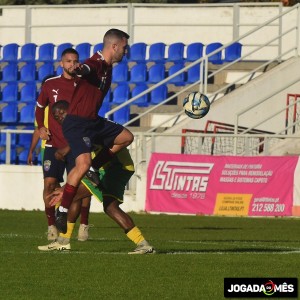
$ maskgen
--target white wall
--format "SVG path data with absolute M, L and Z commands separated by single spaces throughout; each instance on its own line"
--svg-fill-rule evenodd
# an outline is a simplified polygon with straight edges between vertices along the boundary
M 30 166 L 4 165 L 0 165 L 0 209 L 19 210 L 40 210 L 44 211 L 44 207 L 42 195 L 43 191 L 43 174 L 41 166 Z M 121 207 L 126 211 L 136 211 L 138 212 L 144 209 L 144 202 L 142 198 L 138 201 L 134 200 L 131 196 L 126 194 L 124 198 L 124 203 Z M 94 198 L 92 198 L 91 207 L 91 212 L 103 212 L 103 208 L 102 204 Z

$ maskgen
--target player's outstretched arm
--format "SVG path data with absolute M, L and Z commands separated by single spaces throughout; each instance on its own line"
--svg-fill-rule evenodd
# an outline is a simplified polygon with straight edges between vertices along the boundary
M 28 165 L 32 165 L 33 163 L 32 159 L 33 153 L 34 152 L 39 140 L 39 129 L 37 128 L 35 128 L 33 133 L 31 143 L 28 154 L 27 159 L 27 163 Z

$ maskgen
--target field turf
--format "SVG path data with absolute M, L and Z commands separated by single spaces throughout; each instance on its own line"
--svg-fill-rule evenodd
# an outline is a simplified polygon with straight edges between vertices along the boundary
M 128 255 L 127 253 L 135 248 L 134 244 L 128 240 L 120 228 L 104 214 L 91 214 L 89 223 L 94 225 L 90 230 L 90 240 L 83 242 L 76 241 L 77 224 L 71 244 L 72 250 L 68 252 L 40 252 L 36 246 L 47 244 L 46 235 L 46 221 L 43 211 L 14 211 L 0 210 L 0 250 L 1 258 L 0 269 L 1 279 L 0 283 L 1 299 L 124 299 L 128 300 L 135 299 L 224 299 L 224 277 L 252 277 L 256 278 L 295 277 L 300 278 L 300 219 L 290 218 L 252 218 L 131 214 L 134 220 L 146 237 L 157 249 L 157 255 Z

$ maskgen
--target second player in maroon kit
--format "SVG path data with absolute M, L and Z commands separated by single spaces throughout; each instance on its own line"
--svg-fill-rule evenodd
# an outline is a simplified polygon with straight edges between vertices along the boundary
M 63 182 L 63 176 L 66 168 L 68 173 L 74 167 L 75 163 L 74 158 L 71 153 L 64 153 L 62 149 L 63 149 L 67 146 L 67 142 L 64 137 L 61 127 L 54 118 L 51 112 L 53 104 L 60 100 L 70 101 L 75 90 L 76 85 L 75 78 L 76 76 L 74 72 L 69 70 L 78 62 L 78 54 L 76 50 L 68 47 L 62 54 L 61 65 L 63 68 L 63 75 L 49 78 L 42 84 L 41 91 L 37 100 L 37 103 L 35 115 L 40 134 L 40 138 L 47 140 L 46 142 L 43 163 L 44 185 L 43 196 L 45 205 L 45 209 L 48 220 L 48 225 L 55 225 L 55 209 L 49 205 L 48 195 Z M 90 199 L 85 199 L 81 209 L 81 226 L 88 223 L 89 205 Z M 49 108 L 47 116 L 48 118 L 48 126 L 46 127 L 44 122 L 45 118 L 45 107 Z M 65 155 L 64 160 L 60 160 L 56 159 L 56 154 L 59 149 L 62 156 Z

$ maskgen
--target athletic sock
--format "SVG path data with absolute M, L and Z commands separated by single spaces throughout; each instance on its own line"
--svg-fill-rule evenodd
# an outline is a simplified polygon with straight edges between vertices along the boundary
M 89 211 L 89 207 L 81 207 L 80 218 L 80 224 L 88 225 Z
M 99 153 L 94 158 L 92 161 L 92 166 L 94 169 L 99 170 L 102 166 L 113 158 L 114 154 L 110 149 L 105 147 L 106 148 L 101 149 Z
M 70 239 L 72 235 L 74 229 L 75 223 L 71 223 L 67 222 L 67 232 L 65 234 L 61 233 L 59 233 L 59 237 L 66 238 Z
M 45 213 L 47 218 L 48 226 L 55 225 L 55 207 L 53 206 L 54 207 L 46 208 L 45 209 Z
M 136 227 L 133 228 L 126 234 L 128 238 L 136 244 L 138 244 L 143 241 L 145 240 L 145 239 L 142 234 L 138 227 L 134 226 Z
M 78 187 L 75 187 L 67 183 L 66 183 L 63 194 L 62 199 L 62 201 L 60 207 L 64 207 L 63 208 L 68 210 L 72 202 L 74 197 L 75 197 Z

